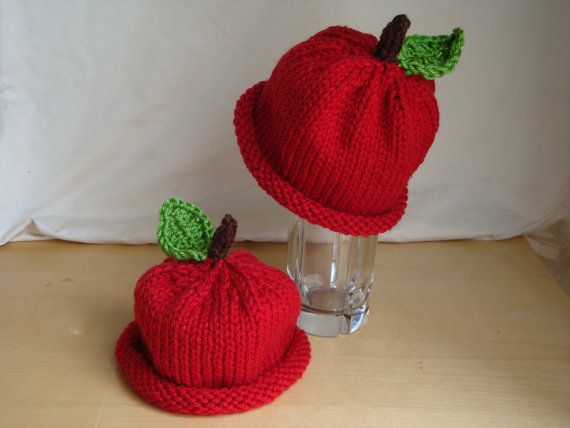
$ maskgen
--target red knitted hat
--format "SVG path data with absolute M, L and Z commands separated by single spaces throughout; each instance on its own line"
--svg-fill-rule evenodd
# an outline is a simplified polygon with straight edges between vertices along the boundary
M 295 46 L 282 57 L 268 80 L 258 83 L 244 93 L 237 103 L 234 122 L 239 147 L 246 165 L 261 187 L 281 205 L 308 221 L 344 234 L 365 235 L 381 233 L 393 227 L 403 215 L 407 201 L 407 186 L 409 179 L 422 162 L 434 139 L 438 126 L 438 108 L 435 96 L 433 79 L 451 71 L 457 62 L 463 45 L 463 31 L 457 28 L 450 36 L 404 36 L 410 24 L 405 15 L 398 15 L 384 30 L 380 38 L 345 27 L 331 27 Z
M 258 261 L 253 255 L 245 251 L 236 251 L 226 256 L 238 226 L 228 214 L 213 235 L 209 220 L 196 207 L 181 200 L 171 199 L 162 206 L 159 230 L 159 242 L 169 257 L 162 263 L 150 269 L 139 279 L 135 291 L 135 320 L 123 332 L 116 345 L 116 359 L 128 382 L 145 400 L 165 410 L 178 413 L 209 415 L 241 412 L 269 403 L 301 377 L 310 359 L 310 345 L 306 334 L 295 325 L 301 308 L 298 291 L 287 275 Z

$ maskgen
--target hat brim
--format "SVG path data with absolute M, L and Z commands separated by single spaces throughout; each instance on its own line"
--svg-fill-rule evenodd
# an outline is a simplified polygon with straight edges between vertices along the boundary
M 202 388 L 183 386 L 168 380 L 157 373 L 147 355 L 139 328 L 135 322 L 131 322 L 125 329 L 117 342 L 115 355 L 119 366 L 129 383 L 137 393 L 147 401 L 165 410 L 176 413 L 200 415 L 213 415 L 243 412 L 271 402 L 300 378 L 308 365 L 310 358 L 310 344 L 306 333 L 297 327 L 291 344 L 287 352 L 275 366 L 267 370 L 253 383 L 236 387 Z
M 258 143 L 257 127 L 255 121 L 255 108 L 266 82 L 262 81 L 250 88 L 241 96 L 236 105 L 234 123 L 238 143 L 242 157 L 248 169 L 263 190 L 288 210 L 310 222 L 340 233 L 357 236 L 362 235 L 366 236 L 384 232 L 392 228 L 400 219 L 403 215 L 407 204 L 407 189 L 405 189 L 394 205 L 388 210 L 373 216 L 364 216 L 340 211 L 327 207 L 305 195 L 282 178 L 267 161 Z

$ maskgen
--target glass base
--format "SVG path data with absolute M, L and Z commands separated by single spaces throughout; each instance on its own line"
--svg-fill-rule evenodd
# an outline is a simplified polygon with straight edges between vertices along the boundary
M 341 334 L 345 335 L 355 333 L 367 323 L 369 311 L 369 307 L 361 307 L 356 313 L 350 314 L 346 314 L 342 312 L 332 312 L 320 311 L 316 309 L 303 306 L 296 324 L 307 333 L 313 335 L 325 337 L 335 337 Z
M 364 326 L 368 317 L 368 304 L 374 279 L 374 266 L 377 243 L 377 235 L 363 236 L 344 235 L 318 226 L 295 216 L 290 227 L 288 245 L 287 272 L 298 288 L 301 300 L 302 310 L 297 325 L 309 334 L 327 337 L 352 334 Z

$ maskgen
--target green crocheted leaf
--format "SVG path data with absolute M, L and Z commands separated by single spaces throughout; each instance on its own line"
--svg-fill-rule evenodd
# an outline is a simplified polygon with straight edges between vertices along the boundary
M 464 34 L 463 30 L 456 27 L 450 35 L 429 36 L 421 35 L 414 35 L 410 36 L 405 39 L 401 50 L 397 58 L 401 67 L 405 69 L 406 74 L 411 74 L 420 75 L 427 79 L 431 80 L 440 77 L 453 71 L 461 55 L 461 49 L 464 44 Z
M 206 215 L 196 206 L 190 203 L 180 199 L 173 198 L 164 202 L 160 211 L 160 218 L 157 233 L 158 241 L 165 254 L 179 260 L 191 260 L 202 261 L 206 259 L 214 230 L 210 221 Z

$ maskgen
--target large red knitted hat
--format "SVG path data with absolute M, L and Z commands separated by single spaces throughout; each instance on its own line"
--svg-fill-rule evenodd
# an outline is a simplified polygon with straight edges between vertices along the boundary
M 129 384 L 147 401 L 165 410 L 178 413 L 209 415 L 241 412 L 269 403 L 301 377 L 310 359 L 310 345 L 306 334 L 295 325 L 300 309 L 299 293 L 287 275 L 258 261 L 253 255 L 245 251 L 236 251 L 227 255 L 237 228 L 235 220 L 227 215 L 215 233 L 208 220 L 197 207 L 176 198 L 163 204 L 159 229 L 159 242 L 169 257 L 162 263 L 150 269 L 139 279 L 135 291 L 135 320 L 123 332 L 116 345 L 116 359 Z
M 268 80 L 260 82 L 245 92 L 237 102 L 234 123 L 239 147 L 246 165 L 261 187 L 280 204 L 308 221 L 344 234 L 365 235 L 381 233 L 393 227 L 403 215 L 406 206 L 408 181 L 423 160 L 434 139 L 438 126 L 438 108 L 435 96 L 433 79 L 451 71 L 457 63 L 463 43 L 463 31 L 456 28 L 450 36 L 404 36 L 411 22 L 404 15 L 398 15 L 384 30 L 380 38 L 345 27 L 330 27 L 292 48 L 280 60 Z

